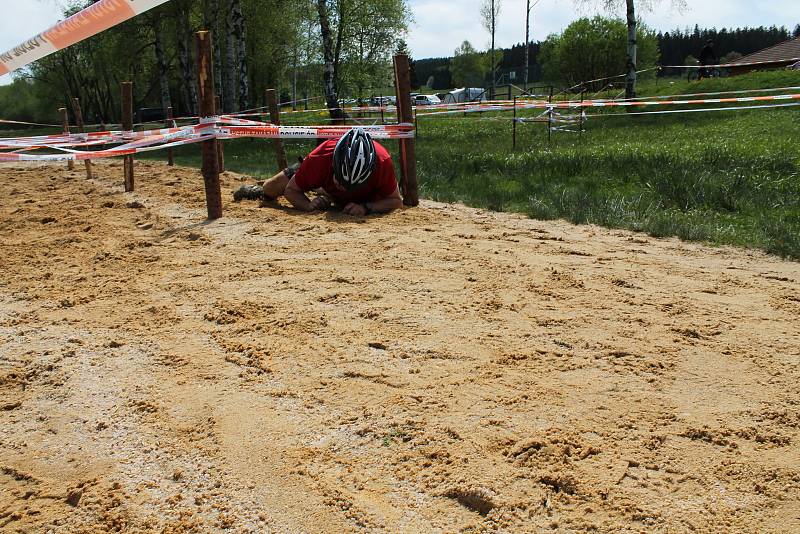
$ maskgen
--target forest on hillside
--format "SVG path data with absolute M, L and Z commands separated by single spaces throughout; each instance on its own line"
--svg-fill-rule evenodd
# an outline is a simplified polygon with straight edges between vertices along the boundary
M 704 44 L 710 39 L 714 40 L 716 52 L 720 58 L 732 55 L 746 55 L 793 38 L 800 37 L 800 24 L 797 24 L 792 32 L 786 28 L 773 26 L 769 27 L 722 29 L 703 29 L 696 26 L 692 29 L 678 29 L 667 32 L 658 32 L 656 36 L 658 41 L 659 63 L 665 65 L 682 65 L 689 56 L 696 57 Z M 416 60 L 415 65 L 416 83 L 437 90 L 453 87 L 451 67 L 452 57 L 440 57 Z M 520 84 L 520 74 L 524 69 L 525 46 L 523 42 L 502 51 L 502 59 L 498 71 L 498 77 L 503 84 L 511 81 Z M 530 82 L 542 81 L 543 73 L 538 59 L 543 42 L 530 42 L 529 46 L 530 66 Z M 676 74 L 675 70 L 663 70 L 660 75 L 671 75 Z

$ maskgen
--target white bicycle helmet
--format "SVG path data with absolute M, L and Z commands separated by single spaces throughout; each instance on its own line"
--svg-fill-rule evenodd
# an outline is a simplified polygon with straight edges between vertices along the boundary
M 377 156 L 374 144 L 369 134 L 360 128 L 353 128 L 340 138 L 335 147 L 333 155 L 333 168 L 336 181 L 347 190 L 357 189 L 365 184 L 377 165 Z

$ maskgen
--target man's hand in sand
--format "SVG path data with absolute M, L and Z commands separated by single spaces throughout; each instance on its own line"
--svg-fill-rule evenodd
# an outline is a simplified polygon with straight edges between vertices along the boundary
M 310 201 L 310 211 L 325 210 L 329 208 L 331 204 L 330 200 L 324 196 L 317 196 Z
M 342 210 L 343 213 L 355 216 L 361 216 L 366 215 L 368 211 L 365 205 L 351 202 L 344 206 Z

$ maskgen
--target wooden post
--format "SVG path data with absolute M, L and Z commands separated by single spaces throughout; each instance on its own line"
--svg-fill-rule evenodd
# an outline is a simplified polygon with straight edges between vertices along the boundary
M 512 150 L 516 150 L 516 141 L 517 119 L 517 113 L 516 96 L 513 96 L 513 115 L 512 138 Z
M 548 144 L 552 143 L 551 142 L 552 122 L 552 107 L 548 107 Z M 548 102 L 552 105 L 553 93 L 554 89 L 551 84 L 550 89 Z
M 133 119 L 132 82 L 122 82 L 121 87 L 122 96 L 121 100 L 122 104 L 122 125 L 123 135 L 127 132 L 132 132 L 133 128 Z M 125 192 L 130 192 L 134 191 L 134 157 L 132 154 L 123 156 L 124 178 L 124 188 Z
M 165 114 L 166 117 L 165 122 L 165 128 L 173 128 L 173 107 L 168 107 Z M 174 166 L 174 156 L 173 149 L 169 148 L 167 152 L 168 166 Z
M 200 112 L 200 118 L 214 117 L 216 110 L 211 36 L 209 31 L 201 31 L 196 33 L 196 56 L 198 64 L 198 81 Z M 202 142 L 202 172 L 204 180 L 208 217 L 210 219 L 219 219 L 222 215 L 222 202 L 219 175 L 219 167 L 218 140 L 216 138 Z
M 219 172 L 224 174 L 225 170 L 225 161 L 223 144 L 221 141 L 217 141 L 218 164 Z M 216 94 L 214 101 L 215 110 L 214 114 L 219 116 L 222 112 L 221 97 Z
M 266 89 L 266 97 L 267 105 L 270 116 L 270 120 L 273 125 L 280 126 L 281 122 L 280 117 L 280 112 L 277 100 L 277 94 L 275 89 Z M 278 172 L 288 167 L 286 155 L 281 138 L 274 138 L 274 144 L 276 156 L 276 160 L 278 167 Z
M 411 88 L 409 56 L 403 54 L 394 55 L 394 66 L 396 90 L 398 122 L 408 124 L 413 123 L 411 100 L 410 94 Z M 415 146 L 415 139 L 400 139 L 400 148 L 403 202 L 408 206 L 417 206 L 419 202 L 418 195 L 418 185 L 416 171 Z
M 77 125 L 80 133 L 85 133 L 85 127 L 82 115 L 80 103 L 78 98 L 74 98 L 72 102 Z M 86 159 L 85 162 L 86 173 L 89 180 L 93 179 L 92 166 L 91 160 Z
M 384 125 L 385 123 L 384 106 L 385 106 L 384 102 L 384 98 L 382 94 L 381 94 L 379 102 L 381 119 L 381 124 Z
M 68 115 L 67 108 L 59 108 L 59 113 L 61 114 L 62 120 L 63 133 L 69 135 L 70 131 Z M 74 170 L 74 160 L 68 160 L 67 167 L 70 171 Z

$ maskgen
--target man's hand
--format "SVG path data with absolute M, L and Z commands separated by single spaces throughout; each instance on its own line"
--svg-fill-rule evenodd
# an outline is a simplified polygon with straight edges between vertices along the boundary
M 343 208 L 342 212 L 346 214 L 357 216 L 362 216 L 367 214 L 367 210 L 365 206 L 361 204 L 355 203 L 349 203 Z
M 310 211 L 323 210 L 327 209 L 330 205 L 330 200 L 323 196 L 317 196 L 310 201 Z

